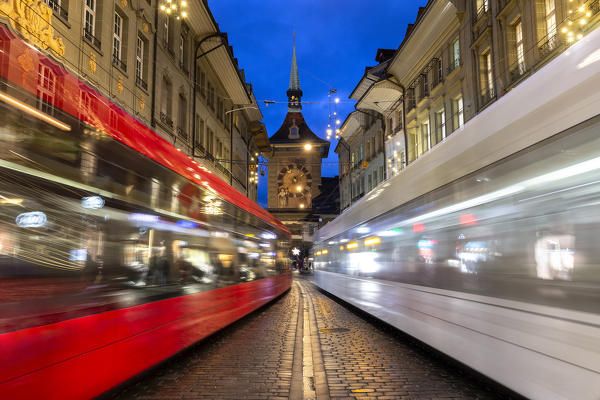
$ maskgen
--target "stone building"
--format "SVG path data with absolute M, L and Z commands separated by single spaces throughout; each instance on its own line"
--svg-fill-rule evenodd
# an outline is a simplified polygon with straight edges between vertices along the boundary
M 303 93 L 300 87 L 295 48 L 294 43 L 289 88 L 287 92 L 288 100 L 288 111 L 280 128 L 268 139 L 273 150 L 269 158 L 268 183 L 268 208 L 270 212 L 281 220 L 291 230 L 293 245 L 302 246 L 302 242 L 310 242 L 319 221 L 314 221 L 309 217 L 313 211 L 313 199 L 320 194 L 319 188 L 321 184 L 321 167 L 322 159 L 327 157 L 330 143 L 318 137 L 308 126 L 302 114 L 302 104 L 301 100 Z
M 153 124 L 158 133 L 175 144 L 188 154 L 193 154 L 198 161 L 243 193 L 256 200 L 256 186 L 258 178 L 248 168 L 260 151 L 252 139 L 252 132 L 267 135 L 263 125 L 262 133 L 255 125 L 262 117 L 250 85 L 246 83 L 244 73 L 239 67 L 227 40 L 226 34 L 221 33 L 205 1 L 189 2 L 188 17 L 177 19 L 174 14 L 158 13 L 157 40 L 157 55 L 155 67 L 155 103 L 153 107 Z M 196 83 L 194 91 L 194 78 Z
M 599 0 L 497 0 L 430 0 L 425 7 L 420 8 L 415 23 L 408 26 L 405 37 L 397 50 L 392 54 L 389 50 L 379 49 L 376 58 L 378 65 L 367 69 L 351 95 L 357 100 L 356 109 L 378 112 L 384 119 L 386 170 L 386 178 L 390 178 L 446 141 L 448 137 L 461 131 L 462 126 L 522 82 L 598 25 L 600 18 Z M 340 177 L 344 177 L 344 163 L 340 162 Z M 346 204 L 342 193 L 342 205 Z
M 353 202 L 364 196 L 385 179 L 385 168 L 383 119 L 381 115 L 373 111 L 356 110 L 348 115 L 340 128 L 340 140 L 335 150 L 338 155 L 340 170 L 340 203 L 341 209 L 345 209 Z
M 12 24 L 33 45 L 45 52 L 130 114 L 214 172 L 241 192 L 256 201 L 257 174 L 249 169 L 261 151 L 269 151 L 266 130 L 260 122 L 262 116 L 252 92 L 252 86 L 247 83 L 224 33 L 219 28 L 205 1 L 121 0 L 42 0 L 31 2 L 20 0 L 7 0 L 1 6 L 7 24 Z M 52 68 L 37 73 L 44 78 L 39 82 L 53 82 L 57 80 Z M 19 10 L 30 16 L 39 16 L 39 21 L 20 28 L 14 22 L 28 20 Z M 53 35 L 47 39 L 49 26 Z M 54 91 L 56 85 L 47 85 Z

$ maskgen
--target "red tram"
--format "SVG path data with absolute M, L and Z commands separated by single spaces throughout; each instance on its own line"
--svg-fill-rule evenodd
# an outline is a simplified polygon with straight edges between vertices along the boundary
M 2 143 L 0 150 L 0 398 L 87 398 L 97 396 L 245 315 L 288 290 L 292 281 L 286 256 L 289 232 L 278 220 L 149 129 L 57 63 L 25 43 L 0 24 L 0 136 Z

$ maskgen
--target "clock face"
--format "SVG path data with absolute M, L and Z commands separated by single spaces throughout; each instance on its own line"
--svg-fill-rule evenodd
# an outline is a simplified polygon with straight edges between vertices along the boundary
M 312 179 L 312 175 L 303 165 L 291 164 L 286 167 L 282 168 L 279 173 L 277 178 L 279 190 L 285 190 L 289 197 L 298 197 L 296 198 L 304 197 L 311 192 Z

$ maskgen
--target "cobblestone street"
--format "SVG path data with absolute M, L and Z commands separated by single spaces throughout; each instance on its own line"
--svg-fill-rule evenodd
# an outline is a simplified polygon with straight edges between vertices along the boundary
M 496 394 L 498 388 L 474 377 L 474 375 L 402 334 L 346 308 L 317 289 L 308 278 L 295 277 L 292 289 L 279 299 L 170 360 L 107 397 L 114 399 L 370 399 L 489 399 L 506 397 L 506 393 Z

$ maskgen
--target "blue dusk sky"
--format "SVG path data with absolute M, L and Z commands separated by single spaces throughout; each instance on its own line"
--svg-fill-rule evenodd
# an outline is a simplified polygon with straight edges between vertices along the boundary
M 355 101 L 347 98 L 364 73 L 365 67 L 376 65 L 375 56 L 378 48 L 397 48 L 403 39 L 408 24 L 415 21 L 419 6 L 425 6 L 427 0 L 301 0 L 293 1 L 271 0 L 209 0 L 209 6 L 222 32 L 226 32 L 240 66 L 245 72 L 247 81 L 251 83 L 262 111 L 269 136 L 275 133 L 281 125 L 287 111 L 287 92 L 291 65 L 293 32 L 296 31 L 296 48 L 301 88 L 304 94 L 302 101 L 317 102 L 303 105 L 303 114 L 310 128 L 321 138 L 325 138 L 329 115 L 328 93 L 330 89 L 337 89 L 340 100 L 338 115 L 342 122 L 353 109 Z M 338 176 L 338 160 L 334 150 L 337 143 L 332 137 L 329 157 L 323 161 L 322 176 Z M 266 176 L 259 179 L 259 203 L 266 208 L 267 202 L 267 181 Z M 278 102 L 265 108 L 264 100 Z

